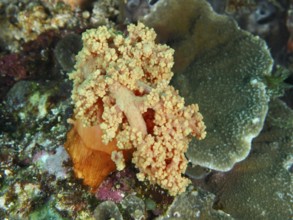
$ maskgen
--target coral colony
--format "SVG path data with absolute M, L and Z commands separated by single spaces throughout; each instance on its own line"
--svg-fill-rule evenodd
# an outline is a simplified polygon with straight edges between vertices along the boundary
M 76 70 L 70 76 L 74 83 L 72 98 L 75 104 L 75 117 L 71 122 L 87 148 L 109 154 L 117 169 L 122 170 L 125 166 L 125 151 L 132 152 L 132 161 L 139 170 L 137 177 L 140 181 L 147 179 L 152 183 L 156 183 L 173 195 L 183 192 L 190 181 L 181 175 L 186 171 L 187 161 L 184 154 L 193 135 L 202 140 L 206 134 L 202 116 L 196 104 L 184 106 L 184 100 L 169 83 L 173 75 L 171 69 L 173 65 L 173 50 L 165 45 L 155 44 L 156 33 L 139 22 L 137 26 L 129 24 L 127 37 L 111 29 L 107 29 L 105 26 L 86 31 L 82 37 L 84 47 L 77 56 Z M 75 165 L 75 170 L 79 177 L 92 178 L 81 174 L 83 167 L 79 164 L 88 159 L 78 157 L 83 154 L 72 154 L 70 148 L 71 143 L 66 145 Z M 88 134 L 89 129 L 96 130 Z M 97 171 L 92 173 L 97 176 Z M 89 134 L 95 136 L 89 138 Z M 84 157 L 90 157 L 87 153 Z
M 293 1 L 251 0 L 247 1 L 231 0 L 220 1 L 208 0 L 113 0 L 106 1 L 89 0 L 0 0 L 0 219 L 74 219 L 78 220 L 125 219 L 155 219 L 159 220 L 186 219 L 292 219 L 293 213 L 292 199 L 293 147 Z

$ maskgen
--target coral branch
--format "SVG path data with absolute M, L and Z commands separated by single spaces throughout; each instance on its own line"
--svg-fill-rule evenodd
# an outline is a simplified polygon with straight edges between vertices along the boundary
M 138 97 L 133 94 L 130 90 L 120 84 L 116 82 L 116 83 L 113 84 L 109 86 L 110 94 L 115 100 L 117 105 L 121 111 L 125 114 L 127 119 L 130 126 L 140 132 L 144 135 L 146 135 L 147 131 L 146 124 L 138 107 L 139 103 L 142 102 L 141 97 Z

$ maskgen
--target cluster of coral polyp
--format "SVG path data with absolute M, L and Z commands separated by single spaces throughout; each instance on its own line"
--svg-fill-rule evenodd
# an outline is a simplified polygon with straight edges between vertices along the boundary
M 116 169 L 121 170 L 125 167 L 125 152 L 132 152 L 132 161 L 139 170 L 137 178 L 142 181 L 146 179 L 159 185 L 173 195 L 183 192 L 190 181 L 182 175 L 187 167 L 187 161 L 184 154 L 187 150 L 192 135 L 202 140 L 206 134 L 202 116 L 199 112 L 196 104 L 185 106 L 184 100 L 169 83 L 173 75 L 171 69 L 173 65 L 173 50 L 165 45 L 155 44 L 156 33 L 140 23 L 137 25 L 129 25 L 127 36 L 122 35 L 114 30 L 103 27 L 86 31 L 82 36 L 83 48 L 76 57 L 77 61 L 74 72 L 69 75 L 74 83 L 72 98 L 75 104 L 75 117 L 72 121 L 76 130 L 75 134 L 80 136 L 79 143 L 83 142 L 87 148 L 108 154 L 116 166 Z M 93 153 L 79 154 L 75 148 L 75 153 L 70 153 L 70 145 L 74 141 L 68 140 L 66 146 L 73 160 L 77 176 L 85 179 L 90 178 L 83 174 L 84 170 L 80 164 L 89 164 L 88 160 L 93 157 Z M 100 173 L 111 172 L 101 169 Z M 80 159 L 80 155 L 88 157 Z

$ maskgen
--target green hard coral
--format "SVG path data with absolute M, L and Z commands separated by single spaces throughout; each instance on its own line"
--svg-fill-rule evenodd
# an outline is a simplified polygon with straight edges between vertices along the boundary
M 292 219 L 293 213 L 292 201 L 293 193 L 292 175 L 293 155 L 293 111 L 286 104 L 279 100 L 274 100 L 270 102 L 268 115 L 266 119 L 265 125 L 262 131 L 258 137 L 254 139 L 251 153 L 247 159 L 239 163 L 229 173 L 217 173 L 211 176 L 207 183 L 210 191 L 214 192 L 217 196 L 217 201 L 214 206 L 230 214 L 237 219 Z
M 165 42 L 175 49 L 175 62 L 173 84 L 185 98 L 187 104 L 197 102 L 203 115 L 207 129 L 207 138 L 200 142 L 193 140 L 188 149 L 187 156 L 192 163 L 220 171 L 230 170 L 236 163 L 246 158 L 251 148 L 251 141 L 261 131 L 268 108 L 269 95 L 267 91 L 265 77 L 270 75 L 273 63 L 271 56 L 264 41 L 240 29 L 235 22 L 226 16 L 216 14 L 207 2 L 202 0 L 159 1 L 150 14 L 142 19 L 145 24 L 154 28 L 158 34 L 160 41 Z M 182 19 L 177 18 L 184 11 Z
M 217 55 L 209 54 L 206 57 L 199 59 L 188 68 L 184 74 L 177 77 L 178 81 L 184 80 L 186 87 L 190 90 L 189 94 L 185 97 L 187 102 L 192 102 L 192 100 L 197 100 L 201 107 L 207 127 L 208 137 L 201 143 L 193 140 L 189 148 L 187 155 L 192 162 L 207 167 L 218 170 L 225 171 L 229 170 L 235 163 L 244 159 L 250 151 L 252 139 L 258 135 L 263 126 L 263 123 L 267 112 L 269 97 L 262 77 L 270 71 L 270 58 L 268 54 L 264 43 L 247 35 L 243 35 L 236 40 L 232 41 L 224 48 L 219 49 L 215 48 Z M 176 88 L 183 89 L 178 82 Z M 208 62 L 212 65 L 207 66 Z M 242 51 L 240 55 L 238 51 Z
M 211 193 L 204 191 L 200 189 L 198 191 L 190 189 L 185 192 L 175 198 L 175 199 L 165 214 L 165 215 L 158 218 L 155 220 L 185 220 L 189 219 L 206 220 L 206 219 L 211 220 L 232 220 L 233 218 L 228 214 L 220 210 L 216 210 L 212 207 L 215 196 Z

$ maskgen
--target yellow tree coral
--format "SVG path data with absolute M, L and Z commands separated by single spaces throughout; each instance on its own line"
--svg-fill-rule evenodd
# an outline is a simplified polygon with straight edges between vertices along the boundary
M 116 142 L 118 147 L 112 151 L 111 156 L 119 171 L 124 168 L 124 159 L 122 151 L 132 149 L 133 153 L 132 161 L 139 170 L 137 176 L 139 180 L 147 179 L 152 183 L 157 183 L 163 188 L 168 190 L 171 195 L 175 195 L 184 191 L 190 180 L 182 176 L 187 166 L 187 161 L 184 154 L 187 149 L 191 136 L 195 136 L 199 139 L 205 138 L 205 128 L 202 115 L 198 111 L 198 106 L 194 104 L 184 107 L 184 100 L 172 86 L 168 85 L 173 75 L 172 70 L 174 50 L 165 45 L 155 44 L 156 33 L 140 23 L 136 25 L 128 25 L 128 32 L 126 37 L 112 29 L 102 27 L 86 31 L 82 36 L 83 48 L 77 56 L 76 70 L 70 76 L 74 83 L 72 98 L 75 104 L 75 118 L 83 123 L 83 127 L 96 126 L 100 132 L 103 145 Z

